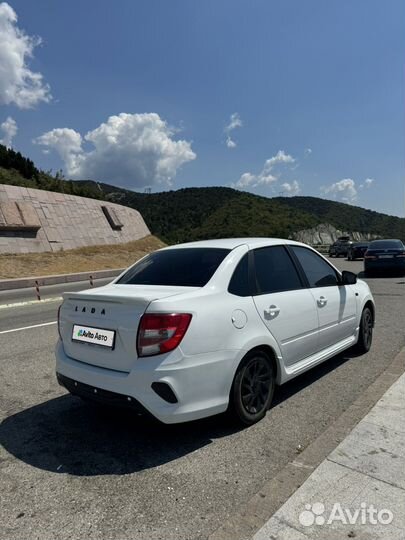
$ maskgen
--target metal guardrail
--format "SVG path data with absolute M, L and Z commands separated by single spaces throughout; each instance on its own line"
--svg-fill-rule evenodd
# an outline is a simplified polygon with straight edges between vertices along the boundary
M 34 287 L 36 291 L 37 296 L 40 296 L 39 287 L 63 283 L 67 283 L 81 281 L 89 281 L 91 286 L 93 286 L 93 280 L 117 276 L 125 269 L 113 269 L 109 270 L 104 270 L 89 272 L 84 272 L 36 277 L 30 277 L 11 279 L 6 279 L 0 280 L 0 291 Z

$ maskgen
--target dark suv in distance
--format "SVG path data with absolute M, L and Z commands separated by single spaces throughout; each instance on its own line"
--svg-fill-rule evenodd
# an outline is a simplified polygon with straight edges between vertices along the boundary
M 348 248 L 347 259 L 351 261 L 361 258 L 363 258 L 366 251 L 367 251 L 369 244 L 368 242 L 357 242 L 355 243 L 350 243 Z
M 329 248 L 329 257 L 338 257 L 342 256 L 346 257 L 348 253 L 348 249 L 350 244 L 350 237 L 348 236 L 342 236 L 337 239 Z
M 400 273 L 401 275 L 405 275 L 405 247 L 402 241 L 397 239 L 389 239 L 385 240 L 377 240 L 371 242 L 364 256 L 364 270 L 366 274 L 388 271 L 394 271 Z

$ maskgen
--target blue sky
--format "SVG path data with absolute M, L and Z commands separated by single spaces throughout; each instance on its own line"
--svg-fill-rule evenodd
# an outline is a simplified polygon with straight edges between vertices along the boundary
M 32 47 L 32 58 L 25 57 L 26 67 L 43 77 L 29 104 L 23 102 L 14 85 L 14 98 L 0 85 L 0 123 L 11 117 L 19 128 L 11 144 L 45 170 L 62 168 L 68 177 L 89 177 L 136 189 L 149 185 L 155 190 L 192 186 L 231 185 L 263 195 L 294 194 L 323 196 L 404 217 L 405 86 L 404 82 L 405 36 L 405 3 L 401 0 L 278 0 L 203 0 L 147 0 L 91 1 L 17 0 L 8 2 L 19 18 L 10 25 L 24 31 L 25 36 L 40 36 L 42 43 Z M 227 131 L 232 116 L 243 125 Z

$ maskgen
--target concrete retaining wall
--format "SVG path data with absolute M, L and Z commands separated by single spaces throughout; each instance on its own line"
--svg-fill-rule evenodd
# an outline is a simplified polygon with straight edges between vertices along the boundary
M 150 232 L 140 213 L 133 209 L 116 204 L 83 197 L 22 187 L 0 184 L 0 253 L 19 253 L 40 252 L 64 250 L 92 245 L 124 243 L 146 237 Z

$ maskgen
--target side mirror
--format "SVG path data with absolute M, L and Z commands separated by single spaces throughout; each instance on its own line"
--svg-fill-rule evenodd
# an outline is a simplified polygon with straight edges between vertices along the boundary
M 351 285 L 356 284 L 357 280 L 357 276 L 355 273 L 348 271 L 343 271 L 342 274 L 342 284 L 345 285 Z

